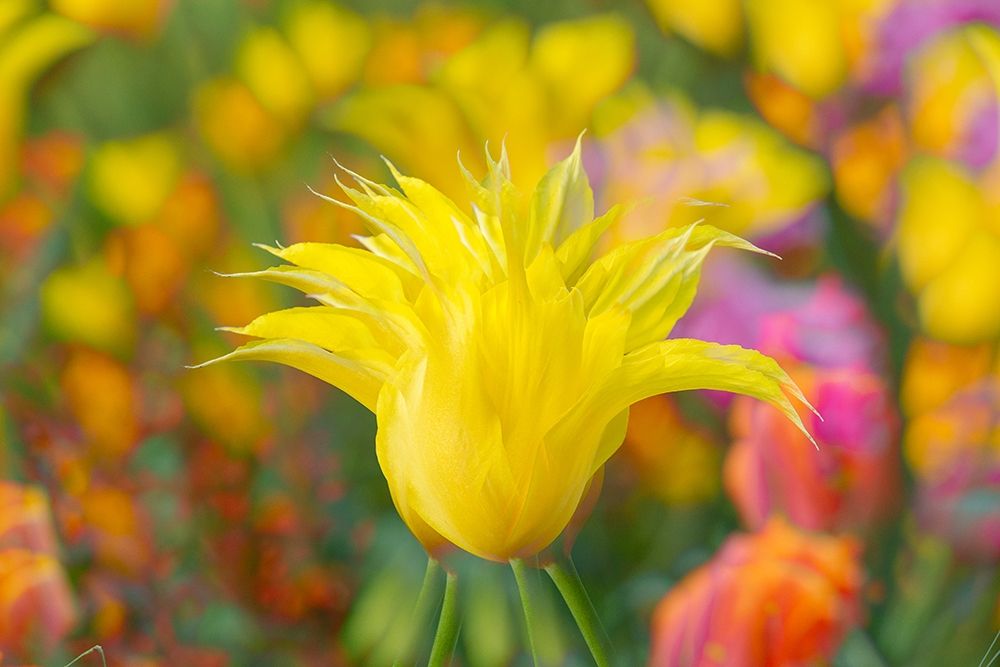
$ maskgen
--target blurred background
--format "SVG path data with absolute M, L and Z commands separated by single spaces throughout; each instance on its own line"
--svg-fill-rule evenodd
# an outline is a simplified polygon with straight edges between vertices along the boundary
M 473 173 L 482 173 L 484 144 L 506 142 L 516 183 L 527 190 L 585 129 L 584 160 L 601 210 L 626 199 L 641 202 L 607 245 L 701 218 L 749 238 L 784 261 L 715 252 L 694 306 L 674 334 L 757 347 L 782 361 L 826 419 L 807 422 L 820 444 L 818 452 L 772 409 L 746 399 L 696 393 L 649 400 L 633 408 L 626 445 L 607 467 L 603 495 L 575 543 L 576 562 L 625 665 L 971 665 L 980 660 L 1000 622 L 1000 6 L 995 0 L 582 0 L 421 3 L 398 0 L 0 0 L 0 665 L 61 664 L 99 642 L 112 666 L 389 665 L 404 639 L 426 558 L 394 512 L 373 452 L 374 417 L 336 390 L 293 370 L 236 364 L 185 370 L 236 343 L 214 327 L 245 324 L 260 313 L 296 303 L 288 292 L 213 274 L 269 266 L 254 242 L 332 241 L 352 244 L 360 222 L 306 190 L 332 191 L 333 160 L 379 181 L 391 178 L 379 155 L 463 201 L 456 151 Z M 528 665 L 514 584 L 504 567 L 457 557 L 462 576 L 460 665 Z M 591 664 L 575 628 L 550 589 L 539 650 L 551 664 Z

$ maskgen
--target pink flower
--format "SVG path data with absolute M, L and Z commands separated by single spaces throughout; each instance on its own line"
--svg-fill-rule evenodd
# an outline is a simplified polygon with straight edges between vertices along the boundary
M 733 407 L 732 426 L 736 442 L 728 452 L 724 469 L 725 487 L 747 525 L 756 530 L 772 516 L 781 515 L 802 528 L 824 531 L 867 530 L 894 511 L 900 488 L 897 441 L 898 421 L 889 389 L 879 376 L 864 370 L 846 368 L 830 370 L 804 367 L 789 369 L 795 379 L 814 402 L 826 421 L 810 416 L 808 427 L 820 445 L 817 451 L 805 437 L 785 429 L 778 415 L 738 399 Z

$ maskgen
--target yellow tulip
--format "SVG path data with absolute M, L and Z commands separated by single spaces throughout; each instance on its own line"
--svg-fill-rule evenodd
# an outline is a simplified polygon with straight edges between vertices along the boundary
M 33 3 L 20 0 L 8 0 L 0 3 L 0 201 L 11 194 L 17 184 L 19 172 L 16 164 L 25 123 L 25 109 L 30 88 L 40 76 L 62 58 L 92 42 L 94 37 L 90 31 L 77 23 L 47 12 L 32 16 Z
M 646 0 L 649 8 L 660 27 L 665 31 L 674 31 L 695 44 L 720 56 L 729 57 L 734 55 L 742 45 L 744 29 L 743 6 L 741 0 L 716 0 L 693 3 L 682 0 Z
M 598 240 L 623 210 L 618 206 L 594 220 L 593 195 L 582 167 L 578 143 L 574 153 L 543 176 L 530 200 L 521 197 L 512 182 L 505 152 L 496 161 L 487 155 L 488 173 L 482 184 L 465 172 L 473 203 L 471 216 L 427 183 L 392 170 L 400 191 L 356 176 L 357 187 L 341 186 L 353 203 L 329 201 L 358 212 L 372 235 L 362 240 L 365 249 L 309 242 L 267 250 L 291 264 L 242 275 L 278 282 L 312 295 L 321 305 L 268 313 L 234 332 L 260 338 L 216 360 L 272 360 L 300 369 L 343 389 L 377 415 L 376 452 L 397 509 L 412 531 L 432 553 L 449 543 L 483 558 L 501 561 L 533 555 L 554 541 L 568 524 L 592 479 L 622 443 L 630 404 L 666 392 L 711 388 L 749 395 L 771 403 L 802 428 L 789 396 L 805 401 L 795 385 L 773 360 L 753 350 L 689 339 L 663 340 L 694 299 L 703 259 L 714 245 L 760 251 L 745 240 L 704 224 L 675 228 L 619 247 L 593 262 L 590 258 Z
M 995 340 L 1000 335 L 1000 209 L 996 204 L 995 174 L 987 172 L 978 179 L 959 164 L 931 157 L 917 157 L 904 168 L 901 180 L 901 204 L 896 233 L 898 258 L 903 279 L 917 298 L 920 321 L 925 332 L 937 339 L 956 344 L 972 344 Z
M 838 0 L 814 0 L 810 2 L 799 2 L 795 0 L 749 0 L 745 7 L 753 44 L 752 52 L 759 69 L 774 73 L 811 97 L 822 98 L 835 91 L 843 82 L 848 72 L 848 58 L 842 39 L 842 25 L 844 9 Z

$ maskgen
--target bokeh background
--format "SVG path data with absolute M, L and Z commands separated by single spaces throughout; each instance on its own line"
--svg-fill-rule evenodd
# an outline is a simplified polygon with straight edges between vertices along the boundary
M 770 407 L 711 393 L 652 399 L 634 407 L 626 446 L 607 468 L 603 494 L 575 545 L 576 562 L 625 665 L 974 665 L 998 628 L 1000 509 L 1000 6 L 995 0 L 677 0 L 421 3 L 386 0 L 0 0 L 0 647 L 3 665 L 60 665 L 99 642 L 113 665 L 378 665 L 390 663 L 404 638 L 426 559 L 393 510 L 373 452 L 374 417 L 338 391 L 293 370 L 233 364 L 186 371 L 237 342 L 215 329 L 294 302 L 288 292 L 212 273 L 259 269 L 270 261 L 252 242 L 351 241 L 359 220 L 311 195 L 306 185 L 332 193 L 335 160 L 378 181 L 390 178 L 380 155 L 462 200 L 456 152 L 473 172 L 482 173 L 484 144 L 507 144 L 515 181 L 526 190 L 584 131 L 584 159 L 601 209 L 626 199 L 640 202 L 607 245 L 702 217 L 783 256 L 782 262 L 717 251 L 707 266 L 699 297 L 675 334 L 758 347 L 783 362 L 826 418 L 807 422 L 820 444 L 818 452 Z M 459 557 L 453 565 L 462 573 L 460 665 L 526 665 L 522 623 L 508 569 Z M 552 664 L 589 665 L 576 629 L 549 589 L 539 649 Z

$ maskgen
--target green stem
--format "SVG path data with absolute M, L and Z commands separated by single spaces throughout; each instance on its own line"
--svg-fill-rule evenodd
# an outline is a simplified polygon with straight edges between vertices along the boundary
M 449 663 L 454 652 L 459 632 L 459 616 L 457 606 L 457 575 L 448 571 L 442 608 L 429 662 L 429 667 L 443 667 Z
M 393 667 L 401 667 L 407 663 L 412 664 L 418 643 L 426 625 L 427 620 L 431 613 L 434 598 L 441 568 L 437 560 L 429 557 L 422 584 L 414 610 L 411 626 L 401 656 L 393 662 Z
M 509 562 L 514 575 L 519 592 L 526 623 L 527 635 L 530 652 L 534 666 L 538 667 L 540 663 L 537 652 L 534 630 L 536 624 L 533 586 L 523 560 L 514 559 Z
M 544 568 L 556 586 L 562 596 L 585 640 L 598 667 L 610 667 L 610 656 L 613 652 L 610 641 L 602 625 L 572 560 L 567 557 L 565 563 L 555 562 Z

